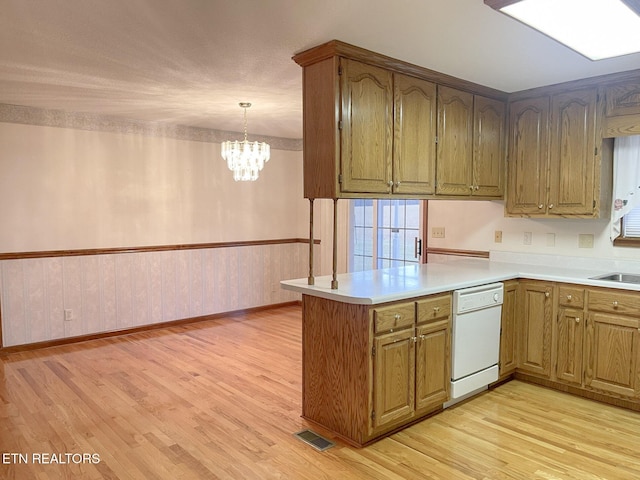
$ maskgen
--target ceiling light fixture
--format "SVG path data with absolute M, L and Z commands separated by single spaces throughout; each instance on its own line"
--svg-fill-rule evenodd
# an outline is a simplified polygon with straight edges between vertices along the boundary
M 244 141 L 226 141 L 221 144 L 221 154 L 223 159 L 227 161 L 228 168 L 233 171 L 233 177 L 235 181 L 254 181 L 258 179 L 259 172 L 270 157 L 270 145 L 264 142 L 248 142 L 247 137 L 247 110 L 252 103 L 242 102 L 238 105 L 244 109 Z
M 520 21 L 554 39 L 592 60 L 598 60 L 640 52 L 640 0 L 485 0 L 485 4 Z

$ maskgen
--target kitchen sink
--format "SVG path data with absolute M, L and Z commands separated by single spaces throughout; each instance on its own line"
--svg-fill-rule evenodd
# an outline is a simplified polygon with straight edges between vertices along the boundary
M 614 273 L 610 273 L 606 274 L 592 277 L 589 278 L 596 280 L 601 280 L 621 283 L 640 284 L 640 275 L 636 274 Z

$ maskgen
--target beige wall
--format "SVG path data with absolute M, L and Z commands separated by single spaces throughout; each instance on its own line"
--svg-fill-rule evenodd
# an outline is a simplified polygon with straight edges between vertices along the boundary
M 307 237 L 307 207 L 302 195 L 302 151 L 272 150 L 272 156 L 256 182 L 235 182 L 221 157 L 219 144 L 149 136 L 8 123 L 0 123 L 0 253 L 49 250 L 120 247 Z
M 445 239 L 433 239 L 429 230 L 429 247 L 488 251 L 492 250 L 501 251 L 616 259 L 640 259 L 640 249 L 624 247 L 614 247 L 610 239 L 610 222 L 608 218 L 600 219 L 546 219 L 508 218 L 504 217 L 504 201 L 446 201 L 429 201 L 429 227 L 445 227 Z M 594 248 L 578 248 L 578 234 L 592 234 L 594 238 Z M 503 232 L 503 243 L 494 243 L 494 233 L 497 229 Z M 523 245 L 524 232 L 532 232 L 532 245 Z M 554 246 L 549 245 L 549 233 L 554 235 Z
M 308 204 L 302 193 L 302 151 L 273 149 L 271 157 L 257 182 L 235 182 L 220 155 L 220 143 L 129 133 L 0 122 L 0 253 L 306 238 L 308 234 Z M 60 257 L 0 260 L 0 303 L 4 347 L 109 331 L 298 300 L 299 295 L 280 289 L 279 280 L 308 276 L 308 246 L 301 243 L 279 243 L 266 245 Z M 316 247 L 316 272 L 321 265 L 322 251 Z M 322 240 L 323 222 L 318 223 L 316 237 Z

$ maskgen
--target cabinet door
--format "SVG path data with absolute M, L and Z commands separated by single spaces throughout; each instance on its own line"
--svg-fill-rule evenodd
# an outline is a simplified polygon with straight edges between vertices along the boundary
M 341 84 L 342 105 L 341 120 L 341 190 L 345 192 L 385 193 L 390 191 L 393 126 L 393 88 L 392 73 L 384 69 L 371 66 L 357 61 L 341 59 Z
M 542 282 L 522 282 L 520 286 L 519 299 L 520 304 L 519 308 L 521 322 L 519 336 L 520 340 L 519 357 L 519 369 L 526 372 L 549 378 L 551 370 L 551 333 L 553 309 L 553 285 Z
M 372 416 L 374 429 L 378 429 L 411 417 L 415 409 L 415 340 L 413 336 L 414 330 L 408 329 L 402 331 L 376 337 L 374 343 L 375 347 L 373 388 L 374 392 L 374 412 Z
M 610 117 L 630 115 L 640 115 L 640 77 L 626 82 L 608 86 L 605 93 L 606 101 L 606 116 Z
M 559 310 L 557 320 L 557 354 L 556 377 L 560 380 L 580 385 L 582 383 L 583 361 L 583 343 L 585 319 L 582 310 L 563 308 Z
M 517 304 L 517 282 L 509 282 L 504 284 L 504 292 L 501 319 L 500 355 L 499 374 L 501 378 L 514 372 L 517 366 L 517 345 L 516 326 L 517 312 L 516 308 Z
M 416 365 L 416 411 L 423 410 L 439 406 L 449 400 L 450 388 L 450 318 L 422 325 L 417 328 Z
M 470 195 L 472 186 L 473 100 L 472 94 L 448 87 L 438 86 L 438 135 L 436 175 L 437 179 L 436 193 L 446 195 Z
M 436 84 L 400 74 L 394 74 L 394 106 L 395 114 L 394 131 L 393 176 L 393 192 L 404 194 L 434 194 L 436 150 L 435 138 L 436 134 Z
M 491 99 L 476 95 L 474 99 L 474 123 L 473 180 L 473 195 L 502 197 L 504 192 L 503 185 L 503 173 L 505 166 L 504 159 L 505 133 L 505 103 L 498 100 Z
M 508 214 L 523 215 L 545 214 L 546 208 L 546 192 L 547 184 L 549 100 L 547 96 L 539 98 L 516 101 L 510 104 L 510 115 L 509 126 L 510 144 L 507 167 L 508 175 L 508 183 L 506 209 Z
M 588 318 L 587 335 L 588 362 L 585 374 L 585 385 L 595 389 L 628 397 L 637 397 L 640 392 L 639 368 L 638 359 L 640 344 L 640 334 L 638 330 L 640 326 L 640 321 L 636 318 L 595 313 L 590 313 Z
M 548 213 L 562 215 L 592 214 L 595 208 L 594 180 L 596 157 L 595 121 L 596 89 L 590 88 L 577 91 L 554 95 L 551 100 L 551 127 L 549 173 L 549 196 L 547 208 Z

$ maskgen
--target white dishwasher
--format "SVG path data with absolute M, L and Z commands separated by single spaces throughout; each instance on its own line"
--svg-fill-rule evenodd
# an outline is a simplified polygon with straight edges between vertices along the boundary
M 498 368 L 500 341 L 501 313 L 504 292 L 502 283 L 494 283 L 453 291 L 452 347 L 451 380 L 451 400 L 445 404 L 444 408 L 450 406 L 486 389 L 488 385 L 498 379 Z

